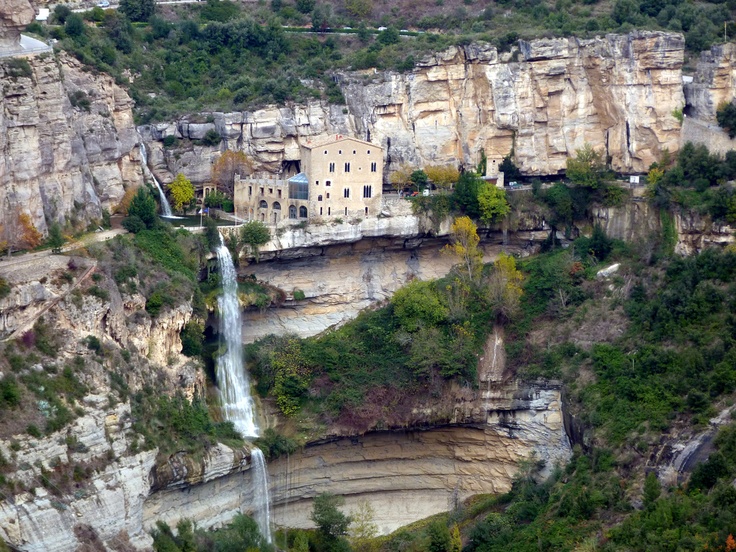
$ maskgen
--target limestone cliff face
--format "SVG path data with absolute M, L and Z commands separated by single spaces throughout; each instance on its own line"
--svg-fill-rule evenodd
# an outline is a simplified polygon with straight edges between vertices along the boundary
M 609 35 L 589 40 L 569 39 L 544 39 L 520 43 L 510 54 L 500 54 L 488 44 L 453 48 L 424 61 L 409 75 L 377 75 L 367 86 L 355 78 L 346 78 L 345 94 L 360 133 L 367 133 L 387 147 L 392 163 L 405 161 L 415 165 L 461 163 L 474 166 L 483 147 L 490 158 L 505 156 L 514 147 L 517 165 L 527 174 L 553 174 L 565 169 L 566 159 L 587 142 L 604 148 L 615 170 L 623 172 L 645 171 L 663 148 L 678 149 L 679 124 L 670 112 L 684 104 L 680 82 L 684 43 L 681 35 L 663 33 L 635 32 L 628 35 Z
M 102 209 L 114 207 L 123 195 L 125 185 L 139 185 L 142 181 L 136 154 L 132 154 L 138 140 L 132 117 L 132 99 L 108 76 L 83 71 L 80 63 L 64 54 L 44 54 L 26 58 L 20 62 L 8 59 L 0 61 L 0 202 L 0 224 L 6 223 L 6 213 L 21 211 L 28 213 L 36 227 L 44 233 L 51 221 L 63 222 L 68 218 L 83 223 L 100 218 Z
M 209 129 L 217 130 L 225 140 L 224 147 L 246 151 L 263 169 L 279 171 L 284 161 L 299 160 L 299 145 L 335 134 L 347 134 L 380 143 L 384 149 L 388 171 L 406 162 L 418 166 L 430 164 L 476 165 L 482 147 L 491 158 L 500 159 L 514 148 L 517 165 L 528 174 L 554 174 L 565 169 L 566 159 L 587 142 L 604 149 L 616 171 L 644 173 L 665 147 L 674 153 L 679 147 L 680 124 L 671 112 L 684 106 L 681 75 L 684 50 L 683 36 L 674 33 L 636 32 L 586 40 L 572 38 L 523 41 L 509 53 L 500 53 L 488 43 L 454 47 L 421 61 L 411 73 L 344 73 L 339 80 L 348 106 L 331 106 L 316 102 L 304 106 L 282 107 L 272 106 L 253 112 L 208 114 L 210 122 L 193 123 L 190 119 L 140 128 L 145 140 L 153 142 L 151 159 L 158 177 L 168 182 L 179 170 L 199 183 L 209 179 L 211 164 L 220 148 L 208 148 L 189 143 L 175 151 L 165 150 L 159 140 L 170 135 L 194 140 L 202 138 Z
M 687 103 L 687 115 L 712 123 L 716 121 L 716 110 L 721 103 L 731 101 L 736 94 L 736 45 L 729 43 L 712 46 L 709 51 L 702 52 L 691 82 L 684 84 L 684 92 Z
M 91 535 L 109 549 L 149 550 L 152 542 L 144 518 L 144 503 L 153 489 L 167 487 L 178 480 L 201 481 L 247 467 L 242 452 L 220 447 L 187 466 L 188 470 L 170 474 L 157 463 L 157 450 L 140 452 L 140 440 L 132 430 L 131 403 L 116 392 L 123 385 L 133 393 L 149 385 L 159 393 L 172 394 L 176 390 L 190 396 L 204 393 L 204 373 L 181 354 L 180 330 L 191 316 L 191 305 L 163 311 L 153 320 L 145 314 L 143 296 L 122 294 L 110 279 L 97 277 L 94 284 L 109 294 L 108 300 L 86 292 L 97 265 L 93 259 L 76 258 L 73 272 L 69 267 L 69 257 L 30 254 L 25 258 L 4 262 L 0 273 L 12 286 L 10 294 L 0 301 L 1 338 L 27 331 L 41 314 L 57 339 L 55 358 L 14 370 L 14 377 L 23 378 L 38 373 L 58 373 L 74 363 L 74 374 L 88 392 L 72 406 L 76 418 L 67 427 L 42 437 L 32 437 L 25 432 L 25 423 L 34 422 L 43 428 L 43 400 L 29 400 L 22 410 L 4 411 L 0 441 L 0 453 L 5 462 L 2 473 L 9 483 L 4 483 L 0 503 L 0 538 L 22 550 L 43 552 L 77 550 Z M 84 344 L 87 336 L 95 336 L 104 347 L 97 356 Z M 17 416 L 25 422 L 15 425 L 7 418 Z M 43 483 L 47 473 L 51 483 Z M 165 466 L 177 465 L 174 459 Z

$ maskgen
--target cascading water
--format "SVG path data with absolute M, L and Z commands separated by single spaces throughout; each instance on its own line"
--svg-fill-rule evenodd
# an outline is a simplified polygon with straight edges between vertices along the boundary
M 271 517 L 270 498 L 269 481 L 265 458 L 261 450 L 255 447 L 251 453 L 252 466 L 253 472 L 253 495 L 254 517 L 259 528 L 270 544 L 272 541 L 271 528 Z
M 160 184 L 148 167 L 147 160 L 147 152 L 142 139 L 139 143 L 140 148 L 141 162 L 145 174 L 149 174 L 156 186 L 159 192 L 162 212 L 162 216 L 166 218 L 177 218 L 179 217 L 174 217 L 168 200 Z
M 227 420 L 232 422 L 237 430 L 246 438 L 258 437 L 259 431 L 256 420 L 254 403 L 250 393 L 250 383 L 244 364 L 242 338 L 242 320 L 240 307 L 237 295 L 237 275 L 230 252 L 220 234 L 220 244 L 216 251 L 223 289 L 218 301 L 220 316 L 220 335 L 225 340 L 226 351 L 217 359 L 216 372 L 221 396 L 223 413 Z M 254 448 L 251 453 L 254 509 L 254 517 L 262 534 L 270 544 L 272 540 L 270 517 L 270 499 L 268 475 L 264 455 L 258 448 Z

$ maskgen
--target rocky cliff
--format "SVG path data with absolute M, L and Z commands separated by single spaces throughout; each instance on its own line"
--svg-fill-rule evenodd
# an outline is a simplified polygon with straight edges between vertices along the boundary
M 76 222 L 85 226 L 91 220 L 100 219 L 103 209 L 112 209 L 119 201 L 127 185 L 139 185 L 143 180 L 138 164 L 136 145 L 138 140 L 132 117 L 132 99 L 108 75 L 91 73 L 84 70 L 79 62 L 62 53 L 8 59 L 0 61 L 0 212 L 0 224 L 14 226 L 7 213 L 26 212 L 39 231 L 45 232 L 51 222 Z
M 514 149 L 516 164 L 527 174 L 554 174 L 565 169 L 566 159 L 587 142 L 603 148 L 617 172 L 644 172 L 665 147 L 672 152 L 679 148 L 680 124 L 672 112 L 684 106 L 681 72 L 684 50 L 682 35 L 657 32 L 634 32 L 627 35 L 609 35 L 588 40 L 571 38 L 522 41 L 508 53 L 500 53 L 488 43 L 454 47 L 421 61 L 410 73 L 347 73 L 340 75 L 340 85 L 347 101 L 346 107 L 315 103 L 290 107 L 270 106 L 254 112 L 214 113 L 140 128 L 145 140 L 151 143 L 151 160 L 158 177 L 167 182 L 180 170 L 196 182 L 209 180 L 211 164 L 220 148 L 209 148 L 188 142 L 175 150 L 165 149 L 160 141 L 167 135 L 198 141 L 212 128 L 224 138 L 224 147 L 246 151 L 265 169 L 279 172 L 284 162 L 299 160 L 299 144 L 321 140 L 332 134 L 348 134 L 382 144 L 389 171 L 406 162 L 418 166 L 430 164 L 475 165 L 483 148 L 491 159 L 499 159 Z
M 710 122 L 716 122 L 716 110 L 720 104 L 731 101 L 736 94 L 736 45 L 729 43 L 712 46 L 710 50 L 702 52 L 696 66 L 696 70 L 692 77 L 692 81 L 684 84 L 684 93 L 687 104 L 686 115 Z

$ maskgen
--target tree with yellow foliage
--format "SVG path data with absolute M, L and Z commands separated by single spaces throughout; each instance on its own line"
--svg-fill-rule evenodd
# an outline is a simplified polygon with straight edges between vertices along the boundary
M 505 191 L 491 183 L 486 182 L 481 187 L 477 196 L 481 219 L 484 223 L 488 224 L 499 221 L 509 214 L 511 210 L 506 198 Z
M 175 211 L 185 211 L 185 207 L 189 206 L 195 195 L 193 186 L 190 180 L 185 177 L 182 173 L 178 173 L 174 180 L 168 186 L 172 201 L 172 206 Z
M 524 275 L 517 269 L 514 257 L 506 254 L 502 253 L 495 262 L 492 270 L 488 277 L 486 291 L 489 303 L 494 312 L 498 322 L 504 322 L 512 319 L 514 315 L 518 313 L 520 305 L 520 299 L 523 293 L 522 284 Z
M 220 156 L 214 164 L 212 170 L 212 180 L 217 186 L 218 191 L 222 192 L 232 198 L 234 191 L 234 179 L 236 174 L 242 177 L 252 174 L 254 167 L 253 161 L 244 152 L 227 150 Z
M 451 190 L 454 184 L 458 181 L 460 174 L 456 167 L 450 166 L 431 165 L 424 168 L 424 171 L 427 175 L 430 181 L 438 188 Z
M 393 187 L 398 191 L 402 190 L 406 186 L 411 184 L 411 176 L 414 170 L 411 166 L 405 164 L 395 171 L 391 173 L 389 180 Z
M 477 233 L 477 227 L 469 217 L 464 216 L 455 219 L 450 230 L 452 238 L 452 243 L 447 245 L 443 248 L 443 252 L 452 254 L 459 258 L 464 272 L 466 272 L 470 281 L 476 281 L 480 275 L 482 268 L 482 252 L 479 248 L 480 239 Z

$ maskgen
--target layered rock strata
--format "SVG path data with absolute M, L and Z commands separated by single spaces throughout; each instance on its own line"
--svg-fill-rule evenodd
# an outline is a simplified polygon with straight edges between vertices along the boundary
M 559 388 L 547 385 L 520 387 L 512 381 L 507 381 L 455 405 L 450 425 L 425 431 L 419 429 L 376 432 L 357 437 L 346 437 L 308 447 L 295 455 L 270 463 L 272 478 L 275 523 L 301 527 L 312 527 L 310 516 L 312 499 L 320 493 L 329 492 L 345 496 L 347 510 L 355 510 L 360 502 L 369 502 L 376 513 L 375 521 L 381 533 L 385 534 L 414 521 L 442 511 L 451 510 L 467 497 L 481 493 L 499 493 L 508 491 L 521 462 L 533 458 L 544 461 L 546 472 L 569 458 L 570 448 L 562 423 Z M 429 412 L 416 412 L 421 418 Z
M 91 220 L 100 219 L 103 209 L 111 210 L 123 196 L 125 186 L 143 183 L 136 148 L 138 138 L 133 122 L 131 97 L 107 75 L 87 73 L 76 60 L 62 53 L 56 55 L 46 54 L 24 58 L 0 60 L 0 214 L 0 225 L 16 227 L 9 213 L 25 212 L 39 231 L 45 233 L 49 222 L 75 222 L 85 225 Z
M 565 169 L 566 160 L 587 142 L 601 149 L 610 158 L 613 169 L 623 172 L 645 172 L 665 148 L 673 152 L 679 148 L 680 123 L 672 113 L 684 106 L 681 72 L 685 41 L 679 33 L 635 32 L 625 35 L 608 35 L 588 40 L 570 38 L 521 41 L 508 53 L 500 53 L 488 43 L 454 47 L 419 62 L 414 70 L 406 74 L 387 72 L 341 74 L 340 84 L 348 106 L 332 106 L 317 102 L 291 107 L 270 106 L 254 112 L 212 113 L 196 122 L 189 118 L 140 128 L 146 141 L 153 141 L 151 159 L 158 177 L 169 182 L 178 171 L 201 183 L 209 179 L 212 164 L 220 148 L 208 148 L 189 143 L 177 150 L 164 149 L 160 141 L 167 135 L 199 141 L 209 129 L 216 130 L 224 139 L 223 147 L 245 151 L 257 161 L 259 168 L 276 172 L 299 159 L 299 145 L 322 140 L 333 134 L 345 134 L 380 143 L 385 153 L 388 172 L 407 162 L 418 167 L 431 164 L 475 166 L 483 148 L 491 160 L 499 160 L 514 149 L 516 163 L 526 174 L 555 174 Z

